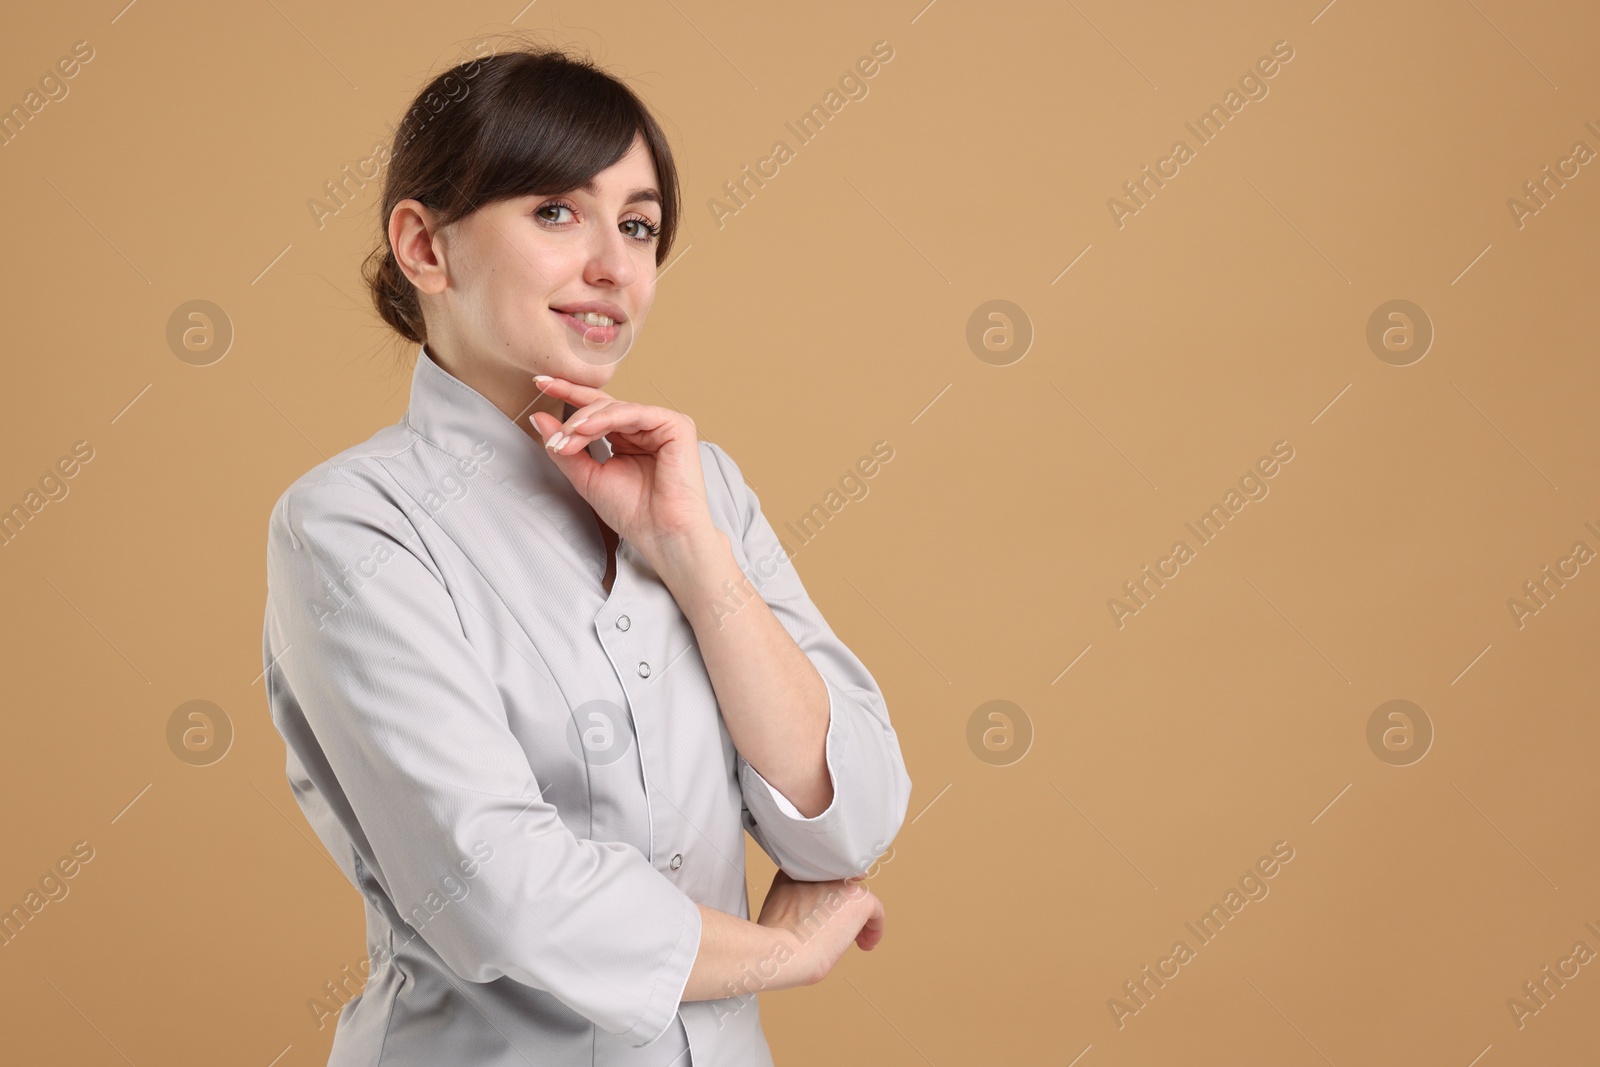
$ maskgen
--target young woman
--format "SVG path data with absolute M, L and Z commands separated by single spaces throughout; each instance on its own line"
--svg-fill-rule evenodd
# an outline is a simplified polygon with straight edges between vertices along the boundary
M 302 811 L 365 900 L 371 971 L 339 1015 L 330 1064 L 619 1065 L 746 1067 L 772 1064 L 754 994 L 820 982 L 852 943 L 871 950 L 884 932 L 884 908 L 863 882 L 904 821 L 911 785 L 879 686 L 818 613 L 734 460 L 678 411 L 614 398 L 603 389 L 644 322 L 680 217 L 676 169 L 659 125 L 630 89 L 582 59 L 529 49 L 459 64 L 421 91 L 392 142 L 381 210 L 387 234 L 366 275 L 382 318 L 418 349 L 405 418 L 305 473 L 284 492 L 270 515 L 264 656 L 271 713 L 288 749 L 288 777 Z M 747 830 L 779 867 L 758 920 L 751 923 L 743 858 Z

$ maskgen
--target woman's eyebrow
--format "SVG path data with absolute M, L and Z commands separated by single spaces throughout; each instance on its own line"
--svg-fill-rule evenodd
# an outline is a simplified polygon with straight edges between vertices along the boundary
M 630 193 L 624 201 L 624 205 L 644 201 L 652 202 L 661 205 L 661 199 L 657 190 L 651 187 L 637 189 Z M 578 188 L 582 191 L 590 195 L 595 195 L 597 189 L 595 181 L 591 180 Z

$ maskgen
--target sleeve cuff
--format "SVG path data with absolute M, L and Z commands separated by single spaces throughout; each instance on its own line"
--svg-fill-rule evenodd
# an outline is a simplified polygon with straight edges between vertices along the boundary
M 698 954 L 701 937 L 702 918 L 697 903 L 686 894 L 680 894 L 681 909 L 684 913 L 679 940 L 662 966 L 645 1010 L 630 1028 L 620 1035 L 633 1047 L 648 1047 L 663 1036 L 679 1012 L 683 994 Z

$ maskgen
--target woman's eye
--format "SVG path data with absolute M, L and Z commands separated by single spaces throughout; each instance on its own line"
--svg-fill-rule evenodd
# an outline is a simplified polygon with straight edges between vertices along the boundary
M 661 228 L 644 219 L 635 218 L 624 220 L 624 225 L 630 225 L 636 227 L 631 236 L 642 241 L 649 240 L 657 236 Z
M 624 231 L 631 238 L 644 244 L 657 238 L 661 231 L 661 225 L 652 223 L 649 219 L 635 217 L 623 220 L 619 225 L 626 227 L 634 227 L 632 231 Z M 556 226 L 565 224 L 572 219 L 559 217 L 559 213 L 565 212 L 570 216 L 575 213 L 572 207 L 563 203 L 548 203 L 536 209 L 533 215 L 545 226 Z M 551 217 L 548 213 L 557 213 L 556 217 Z

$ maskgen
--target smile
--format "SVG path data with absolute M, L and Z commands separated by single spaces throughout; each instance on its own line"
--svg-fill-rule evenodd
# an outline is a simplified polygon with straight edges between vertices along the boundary
M 605 344 L 616 338 L 620 331 L 620 324 L 609 317 L 598 313 L 586 312 L 574 314 L 552 310 L 572 329 L 581 336 L 590 344 Z

